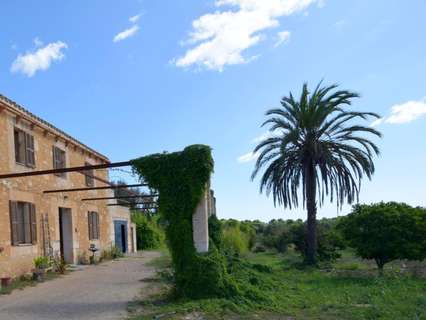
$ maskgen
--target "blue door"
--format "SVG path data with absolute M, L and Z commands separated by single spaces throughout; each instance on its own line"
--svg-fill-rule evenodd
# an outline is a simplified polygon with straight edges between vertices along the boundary
M 127 230 L 127 221 L 114 221 L 115 241 L 115 245 L 124 253 L 125 253 L 129 250 L 127 250 L 128 245 L 127 241 L 128 237 Z

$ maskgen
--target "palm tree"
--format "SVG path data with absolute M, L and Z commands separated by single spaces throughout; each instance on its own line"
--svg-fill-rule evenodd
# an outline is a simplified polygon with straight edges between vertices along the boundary
M 370 179 L 374 172 L 373 156 L 379 154 L 379 149 L 374 143 L 367 139 L 366 134 L 381 137 L 381 133 L 371 127 L 358 125 L 353 121 L 360 118 L 366 121 L 369 117 L 380 118 L 377 114 L 369 112 L 356 112 L 347 110 L 353 99 L 360 96 L 356 93 L 344 90 L 337 90 L 337 85 L 322 87 L 321 81 L 311 94 L 305 83 L 299 100 L 295 99 L 291 92 L 288 97 L 282 98 L 280 108 L 270 110 L 266 112 L 267 119 L 262 126 L 268 125 L 270 136 L 259 143 L 253 151 L 258 157 L 252 176 L 252 181 L 264 168 L 260 183 L 260 192 L 265 191 L 268 196 L 272 193 L 275 207 L 278 204 L 290 209 L 299 205 L 299 198 L 302 198 L 303 206 L 307 208 L 307 242 L 306 263 L 316 265 L 316 250 L 317 246 L 316 225 L 317 203 L 320 207 L 324 202 L 324 197 L 330 195 L 330 201 L 337 200 L 337 204 L 340 208 L 345 201 L 350 204 L 358 200 L 362 179 L 364 175 Z

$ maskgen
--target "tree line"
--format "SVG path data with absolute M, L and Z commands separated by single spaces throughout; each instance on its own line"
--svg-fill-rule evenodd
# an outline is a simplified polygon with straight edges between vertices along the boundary
M 341 217 L 317 220 L 317 248 L 316 259 L 320 262 L 333 262 L 340 258 L 342 249 L 351 248 L 361 258 L 374 260 L 381 274 L 386 263 L 396 260 L 416 260 L 420 261 L 426 259 L 426 208 L 412 207 L 406 204 L 393 202 L 386 203 L 382 202 L 369 205 L 355 205 L 349 215 Z M 223 245 L 227 254 L 240 256 L 251 251 L 256 252 L 273 251 L 284 254 L 291 248 L 301 255 L 305 263 L 309 264 L 308 239 L 307 234 L 309 230 L 306 221 L 274 219 L 267 223 L 259 221 L 239 221 L 231 219 L 220 221 L 223 231 Z

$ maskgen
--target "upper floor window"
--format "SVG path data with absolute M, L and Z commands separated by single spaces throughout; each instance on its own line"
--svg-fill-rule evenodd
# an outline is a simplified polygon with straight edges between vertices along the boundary
M 61 169 L 66 168 L 66 155 L 65 151 L 55 146 L 53 146 L 53 165 L 54 169 Z M 66 177 L 66 173 L 57 173 L 56 175 L 60 177 Z
M 20 129 L 16 128 L 14 130 L 15 156 L 15 159 L 17 163 L 33 168 L 35 167 L 35 162 L 34 141 L 34 137 Z
M 94 187 L 95 183 L 94 178 L 94 171 L 93 169 L 89 169 L 84 171 L 85 179 L 85 183 L 87 187 Z M 86 162 L 85 165 L 86 166 L 90 166 L 91 164 Z
M 37 241 L 37 232 L 36 213 L 34 204 L 25 202 L 10 201 L 10 211 L 11 233 L 11 242 L 13 246 L 24 244 L 35 244 Z

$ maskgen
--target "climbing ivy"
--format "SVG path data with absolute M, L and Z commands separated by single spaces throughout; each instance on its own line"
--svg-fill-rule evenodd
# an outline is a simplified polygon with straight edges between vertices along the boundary
M 214 166 L 210 147 L 203 145 L 193 145 L 186 148 L 181 152 L 156 154 L 136 159 L 132 161 L 133 170 L 152 188 L 158 190 L 159 194 L 158 203 L 159 211 L 166 223 L 166 240 L 171 253 L 175 275 L 177 295 L 195 298 L 199 298 L 211 296 L 225 296 L 232 295 L 236 288 L 226 269 L 226 259 L 219 249 L 211 242 L 210 251 L 204 254 L 197 254 L 193 242 L 192 217 L 199 202 L 208 185 Z

